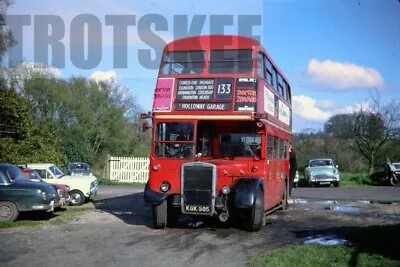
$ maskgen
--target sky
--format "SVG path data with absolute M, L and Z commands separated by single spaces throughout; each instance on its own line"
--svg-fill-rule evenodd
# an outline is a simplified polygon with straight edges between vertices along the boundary
M 293 131 L 298 132 L 309 128 L 317 130 L 322 128 L 327 119 L 334 114 L 351 112 L 362 107 L 367 107 L 372 93 L 378 92 L 384 102 L 400 97 L 400 0 L 377 1 L 373 0 L 253 0 L 187 1 L 91 0 L 17 0 L 8 10 L 11 19 L 24 23 L 21 36 L 16 36 L 21 50 L 11 50 L 10 58 L 34 62 L 40 62 L 50 66 L 56 75 L 66 78 L 76 75 L 97 79 L 113 79 L 128 87 L 144 110 L 151 110 L 153 91 L 155 86 L 160 52 L 164 44 L 185 34 L 185 17 L 192 27 L 190 35 L 215 33 L 237 34 L 241 28 L 240 16 L 249 15 L 253 18 L 262 18 L 251 29 L 241 33 L 260 37 L 261 43 L 291 84 L 293 104 Z M 46 27 L 48 35 L 57 34 L 60 40 L 56 48 L 44 49 Z M 128 28 L 126 40 L 120 36 L 114 39 L 113 26 L 109 23 L 120 23 L 114 28 L 122 30 L 121 23 L 132 24 Z M 218 30 L 221 21 L 232 18 L 232 24 Z M 89 37 L 87 27 L 79 27 L 86 20 L 90 22 Z M 156 26 L 146 26 L 146 22 L 157 21 Z M 218 15 L 217 21 L 212 22 L 211 15 Z M 46 26 L 48 21 L 53 22 L 53 27 Z M 80 39 L 80 32 L 85 32 L 85 37 Z M 90 45 L 82 45 L 89 40 Z M 197 21 L 191 22 L 196 15 Z M 203 25 L 201 18 L 206 18 Z

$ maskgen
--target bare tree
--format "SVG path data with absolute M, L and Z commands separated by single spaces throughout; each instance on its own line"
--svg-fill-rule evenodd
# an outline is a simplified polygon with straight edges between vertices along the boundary
M 383 153 L 382 149 L 386 143 L 398 137 L 399 133 L 400 111 L 399 112 L 400 103 L 393 100 L 383 104 L 378 94 L 375 96 L 371 96 L 371 106 L 363 106 L 359 111 L 355 112 L 345 120 L 340 121 L 346 123 L 343 133 L 349 137 L 352 145 L 368 162 L 368 168 L 370 173 L 372 172 L 379 153 Z

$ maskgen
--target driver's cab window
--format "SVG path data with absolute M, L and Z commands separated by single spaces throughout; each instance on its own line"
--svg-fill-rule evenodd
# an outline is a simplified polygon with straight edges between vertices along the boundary
M 155 153 L 157 157 L 172 158 L 189 158 L 193 156 L 194 131 L 194 127 L 193 123 L 186 123 L 184 122 L 180 123 L 174 122 L 169 123 L 158 123 L 156 127 L 155 140 L 156 144 L 155 149 Z

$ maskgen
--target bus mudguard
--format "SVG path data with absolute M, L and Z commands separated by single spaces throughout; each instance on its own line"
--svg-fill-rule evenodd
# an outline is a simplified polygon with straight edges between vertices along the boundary
M 160 204 L 166 199 L 168 195 L 160 192 L 157 192 L 153 190 L 149 187 L 149 183 L 146 183 L 145 189 L 144 192 L 144 201 L 150 204 L 156 205 Z
M 238 208 L 251 208 L 253 205 L 257 191 L 260 185 L 263 186 L 263 179 L 261 178 L 256 177 L 254 178 L 240 178 L 236 184 L 234 188 L 234 194 L 233 201 L 234 205 Z M 263 190 L 265 190 L 264 187 Z

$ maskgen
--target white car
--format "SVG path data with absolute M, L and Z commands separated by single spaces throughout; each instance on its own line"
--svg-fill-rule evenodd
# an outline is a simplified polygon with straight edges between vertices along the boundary
M 71 198 L 71 205 L 82 205 L 85 201 L 87 199 L 94 195 L 96 195 L 98 190 L 97 178 L 94 175 L 78 176 L 65 175 L 55 164 L 47 163 L 29 163 L 25 165 L 31 169 L 36 170 L 40 175 L 43 181 L 45 182 L 57 184 L 67 184 L 70 188 L 69 194 Z
M 295 177 L 293 181 L 293 187 L 296 188 L 298 187 L 299 175 L 298 169 L 297 171 L 296 169 Z

